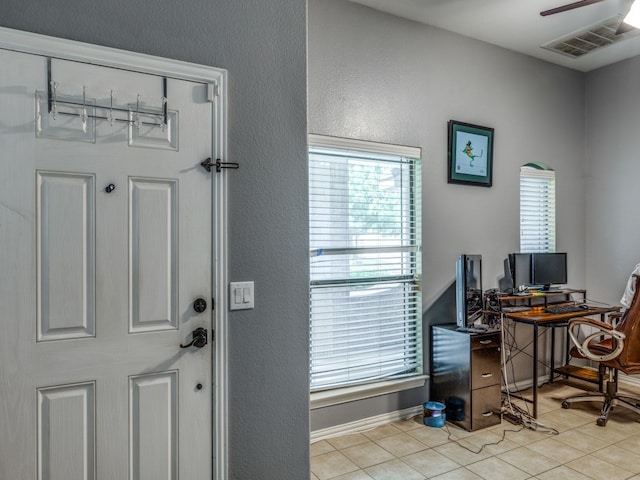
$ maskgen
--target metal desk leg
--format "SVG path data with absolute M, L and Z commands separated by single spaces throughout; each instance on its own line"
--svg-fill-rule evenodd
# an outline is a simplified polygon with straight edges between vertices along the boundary
M 554 326 L 551 326 L 551 344 L 550 353 L 551 357 L 550 360 L 550 368 L 549 383 L 553 383 L 555 367 L 555 331 L 556 331 Z
M 533 388 L 532 392 L 533 402 L 533 417 L 537 419 L 537 387 L 538 379 L 537 381 L 538 373 L 538 325 L 535 321 L 533 324 Z

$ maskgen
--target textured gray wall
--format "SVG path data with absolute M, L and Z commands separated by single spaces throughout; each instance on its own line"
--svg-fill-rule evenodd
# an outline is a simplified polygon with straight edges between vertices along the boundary
M 585 216 L 583 179 L 585 134 L 584 79 L 583 74 L 441 30 L 381 13 L 345 0 L 309 0 L 308 54 L 309 76 L 309 132 L 416 146 L 423 148 L 423 268 L 424 352 L 428 354 L 428 325 L 455 320 L 446 318 L 446 298 L 451 303 L 454 297 L 447 293 L 455 277 L 455 260 L 462 252 L 483 254 L 483 279 L 485 288 L 497 287 L 503 272 L 503 260 L 509 252 L 519 251 L 519 166 L 530 161 L 541 161 L 553 166 L 557 176 L 558 250 L 568 252 L 570 284 L 580 289 L 585 284 Z M 493 188 L 447 185 L 447 122 L 452 119 L 495 128 Z M 311 417 L 312 431 L 346 421 L 353 415 L 363 418 L 384 413 L 386 409 L 403 408 L 418 404 L 419 395 L 405 395 L 362 402 L 358 405 L 332 407 L 330 412 L 314 410 Z M 530 364 L 526 361 L 521 376 L 530 377 Z
M 308 238 L 306 135 L 306 2 L 298 0 L 186 0 L 170 2 L 151 1 L 3 0 L 0 6 L 1 26 L 228 69 L 229 77 L 228 160 L 241 163 L 240 169 L 230 174 L 230 259 L 230 281 L 255 280 L 255 310 L 230 313 L 229 372 L 230 478 L 246 480 L 301 480 L 309 476 L 308 349 Z
M 586 125 L 586 164 L 585 177 L 587 260 L 587 285 L 591 297 L 618 305 L 628 277 L 634 267 L 640 260 L 640 224 L 637 220 L 637 194 L 640 175 L 640 164 L 637 146 L 638 126 L 640 122 L 640 56 L 587 73 L 586 92 L 587 118 Z

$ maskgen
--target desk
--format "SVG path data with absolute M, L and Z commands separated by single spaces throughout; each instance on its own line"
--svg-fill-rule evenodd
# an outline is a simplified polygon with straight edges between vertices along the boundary
M 554 372 L 556 372 L 554 355 L 555 353 L 555 327 L 566 327 L 569 319 L 577 317 L 583 317 L 596 315 L 600 315 L 603 320 L 606 313 L 618 311 L 619 307 L 590 307 L 579 312 L 573 312 L 556 314 L 546 313 L 543 309 L 543 305 L 540 308 L 527 311 L 515 312 L 503 312 L 502 315 L 517 323 L 522 323 L 531 325 L 533 329 L 533 370 L 532 399 L 517 395 L 511 395 L 533 404 L 533 417 L 537 419 L 537 395 L 538 373 L 538 330 L 539 326 L 552 328 L 550 373 L 550 381 L 553 381 Z M 516 298 L 522 299 L 522 297 L 504 297 L 513 299 Z

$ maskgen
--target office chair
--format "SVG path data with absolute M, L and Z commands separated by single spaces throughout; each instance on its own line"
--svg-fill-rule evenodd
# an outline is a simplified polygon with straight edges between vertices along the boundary
M 640 414 L 640 399 L 617 394 L 618 371 L 631 375 L 640 374 L 640 276 L 634 276 L 636 289 L 631 305 L 616 323 L 609 323 L 594 319 L 586 318 L 574 318 L 569 321 L 569 335 L 574 345 L 570 352 L 571 357 L 588 359 L 599 363 L 600 372 L 606 376 L 604 385 L 600 392 L 581 394 L 567 398 L 562 403 L 562 408 L 569 408 L 571 403 L 589 401 L 602 401 L 603 405 L 599 416 L 596 422 L 597 426 L 605 426 L 607 422 L 609 413 L 615 406 L 621 406 Z M 583 325 L 595 329 L 582 340 L 579 339 L 579 329 Z

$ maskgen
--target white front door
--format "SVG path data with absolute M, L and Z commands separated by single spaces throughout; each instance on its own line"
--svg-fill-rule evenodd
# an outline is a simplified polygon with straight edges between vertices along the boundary
M 0 49 L 0 389 L 0 480 L 134 480 L 195 480 L 212 478 L 211 249 L 211 175 L 199 163 L 212 154 L 212 107 L 204 84 L 84 64 L 9 51 Z M 208 339 L 187 347 L 198 327 L 208 334 Z

